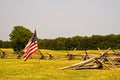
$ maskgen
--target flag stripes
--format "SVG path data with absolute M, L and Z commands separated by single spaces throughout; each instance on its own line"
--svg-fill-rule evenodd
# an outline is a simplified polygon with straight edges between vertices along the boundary
M 24 49 L 25 53 L 26 51 L 29 47 L 31 43 L 31 39 L 30 39 L 27 44 L 25 48 Z
M 31 38 L 28 42 L 25 48 L 24 49 L 25 53 L 26 52 L 24 56 L 23 57 L 24 61 L 26 61 L 29 57 L 29 56 L 33 54 L 37 51 L 38 51 L 38 44 L 36 38 L 36 30 L 35 32 Z

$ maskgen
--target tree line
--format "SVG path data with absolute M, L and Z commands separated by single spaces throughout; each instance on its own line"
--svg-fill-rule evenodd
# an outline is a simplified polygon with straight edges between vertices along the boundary
M 75 48 L 77 48 L 79 50 L 95 49 L 97 49 L 97 47 L 99 47 L 103 49 L 107 49 L 108 47 L 112 47 L 114 49 L 119 49 L 120 47 L 120 35 L 117 35 L 112 34 L 108 35 L 103 35 L 105 36 L 99 35 L 94 35 L 87 37 L 89 36 L 76 36 L 67 38 L 63 37 L 61 37 L 54 39 L 39 39 L 39 47 L 43 49 L 47 49 L 58 50 L 71 50 Z
M 0 48 L 11 48 L 12 46 L 11 41 L 4 41 L 0 40 Z
M 38 45 L 40 49 L 44 49 L 59 50 L 74 50 L 72 49 L 77 48 L 79 50 L 95 49 L 97 49 L 97 47 L 99 47 L 103 49 L 108 49 L 106 48 L 111 47 L 115 49 L 120 49 L 120 35 L 117 35 L 111 34 L 109 35 L 104 35 L 106 36 L 98 35 L 94 35 L 87 37 L 89 36 L 76 36 L 67 38 L 63 37 L 59 37 L 55 39 L 38 39 Z M 0 48 L 13 48 L 12 42 L 10 41 L 4 41 L 0 40 Z M 16 46 L 20 46 L 19 44 L 17 45 L 16 43 Z M 24 44 L 23 48 L 25 46 Z
M 114 34 L 110 34 L 108 35 L 100 35 L 84 36 L 75 36 L 66 38 L 64 37 L 59 37 L 55 39 L 38 39 L 38 45 L 40 49 L 44 49 L 59 50 L 73 50 L 75 48 L 79 50 L 97 49 L 97 47 L 100 47 L 102 49 L 107 49 L 108 47 L 112 47 L 114 49 L 119 49 L 120 47 L 120 34 L 116 35 Z M 13 48 L 15 52 L 16 51 L 20 51 L 24 48 L 28 41 L 31 37 L 33 33 L 28 29 L 22 26 L 15 26 L 11 33 L 9 34 L 10 38 L 10 41 L 4 41 L 0 40 L 0 48 Z

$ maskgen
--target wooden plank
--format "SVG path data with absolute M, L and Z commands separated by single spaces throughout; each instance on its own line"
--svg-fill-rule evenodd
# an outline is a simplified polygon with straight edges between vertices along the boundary
M 116 67 L 113 63 L 108 57 L 107 59 L 112 66 L 116 68 Z
M 97 59 L 96 60 L 102 64 L 104 66 L 109 69 L 112 69 L 107 65 L 105 64 L 101 61 Z
M 63 67 L 64 68 L 59 68 L 62 70 L 71 68 L 79 66 L 80 68 L 82 66 L 95 60 L 95 57 L 91 57 L 93 58 L 88 59 L 85 61 L 80 62 L 72 65 Z
M 107 53 L 111 48 L 112 47 L 109 48 L 98 57 L 101 58 L 107 54 Z

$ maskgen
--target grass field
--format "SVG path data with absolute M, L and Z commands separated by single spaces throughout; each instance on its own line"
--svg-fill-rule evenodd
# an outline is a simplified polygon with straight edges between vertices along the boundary
M 91 69 L 85 70 L 60 70 L 59 68 L 63 67 L 64 66 L 79 62 L 78 60 L 69 61 L 67 60 L 45 60 L 29 59 L 28 61 L 24 62 L 23 60 L 19 59 L 0 59 L 0 65 L 1 63 L 0 70 L 0 80 L 120 80 L 120 69 L 118 68 L 114 68 L 111 70 L 105 69 L 101 70 L 95 69 L 97 70 L 89 70 Z
M 61 67 L 67 66 L 75 63 L 80 62 L 80 60 L 68 60 L 62 59 L 64 60 L 59 59 L 55 60 L 47 60 L 31 59 L 26 60 L 28 61 L 23 61 L 23 59 L 17 59 L 11 58 L 13 59 L 0 59 L 0 80 L 120 80 L 120 68 L 112 68 L 111 70 L 105 69 L 94 69 L 90 70 L 92 69 L 82 70 L 69 70 L 71 69 L 64 70 L 60 70 Z M 57 55 L 58 54 L 63 54 L 66 52 L 64 51 L 48 51 L 50 52 Z M 6 49 L 6 52 L 9 52 L 11 53 L 10 55 L 12 54 L 12 50 L 8 50 L 8 51 Z

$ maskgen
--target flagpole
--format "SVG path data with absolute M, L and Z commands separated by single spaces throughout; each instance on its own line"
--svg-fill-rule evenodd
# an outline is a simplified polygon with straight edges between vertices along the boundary
M 40 55 L 38 58 L 38 63 L 40 63 L 40 58 L 39 60 Z M 36 27 L 34 27 L 34 28 L 36 32 L 37 35 Z M 38 38 L 36 34 L 36 38 L 38 42 Z M 38 52 L 39 50 L 39 45 L 38 47 Z
M 40 55 L 38 58 L 38 62 L 40 63 L 40 58 L 39 60 Z M 34 27 L 34 28 L 36 32 L 37 35 L 36 27 Z M 36 34 L 36 38 L 38 42 L 38 38 Z M 39 45 L 38 47 L 38 52 L 39 50 Z

